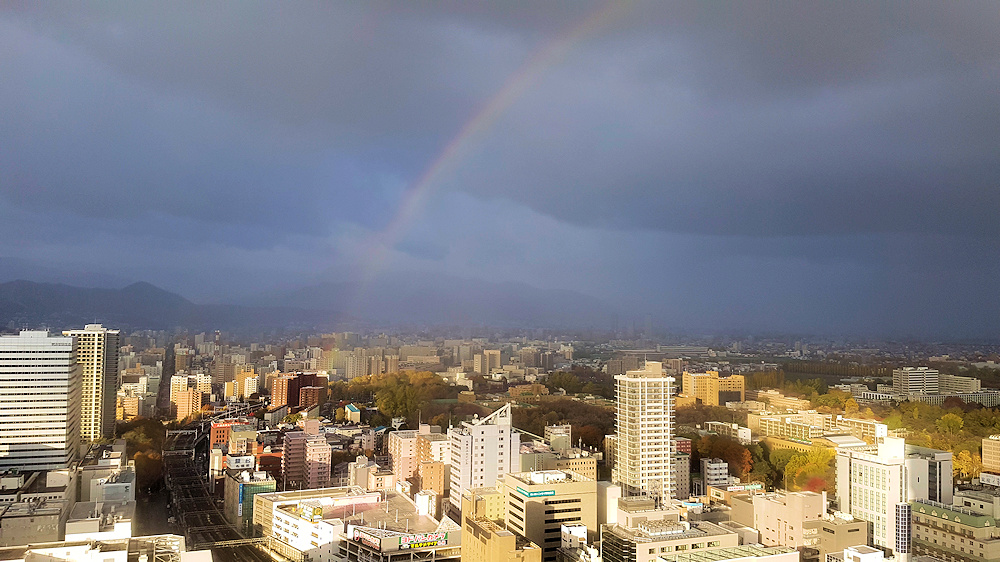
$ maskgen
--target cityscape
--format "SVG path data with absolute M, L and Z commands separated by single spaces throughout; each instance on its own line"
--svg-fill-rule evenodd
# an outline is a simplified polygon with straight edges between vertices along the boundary
M 677 1 L 201 3 L 11 3 L 0 11 L 0 562 L 1000 562 L 1000 167 L 1000 11 L 995 3 L 814 3 Z

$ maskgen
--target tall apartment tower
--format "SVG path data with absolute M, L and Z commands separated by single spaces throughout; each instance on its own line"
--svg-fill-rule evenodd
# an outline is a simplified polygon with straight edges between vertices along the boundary
M 49 470 L 66 468 L 78 458 L 81 434 L 80 426 L 81 376 L 75 357 L 73 336 L 50 336 L 46 331 L 21 331 L 19 336 L 0 336 L 0 471 L 15 468 L 25 471 L 34 470 Z
M 83 330 L 65 330 L 62 335 L 75 337 L 77 362 L 80 366 L 82 379 L 81 434 L 84 441 L 95 441 L 99 439 L 113 437 L 115 425 L 115 405 L 118 377 L 119 331 L 106 329 L 100 324 L 87 324 Z
M 674 411 L 674 377 L 666 376 L 660 362 L 645 361 L 644 369 L 630 371 L 616 376 L 616 461 L 612 477 L 613 482 L 622 485 L 622 496 L 647 495 L 662 500 L 667 500 L 673 496 L 674 486 L 671 464 L 673 455 Z
M 461 509 L 461 498 L 465 492 L 474 488 L 496 485 L 497 480 L 509 472 L 517 472 L 519 468 L 520 435 L 513 430 L 511 408 L 509 403 L 486 417 L 469 422 L 462 422 L 461 427 L 449 427 L 448 434 L 451 444 L 451 462 L 450 501 L 455 512 Z

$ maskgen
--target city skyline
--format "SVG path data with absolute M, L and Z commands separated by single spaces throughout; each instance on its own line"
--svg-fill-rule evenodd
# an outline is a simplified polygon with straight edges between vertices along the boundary
M 143 280 L 201 303 L 244 304 L 327 282 L 348 283 L 343 309 L 412 277 L 426 284 L 511 284 L 516 291 L 561 291 L 590 308 L 605 307 L 626 317 L 650 315 L 667 328 L 996 338 L 1000 333 L 998 234 L 992 215 L 1000 196 L 998 167 L 1000 15 L 989 4 L 781 6 L 756 2 L 728 8 L 680 1 L 668 4 L 422 5 L 384 3 L 238 7 L 171 4 L 126 7 L 15 5 L 0 10 L 0 42 L 7 76 L 0 93 L 0 282 L 23 276 L 117 288 Z

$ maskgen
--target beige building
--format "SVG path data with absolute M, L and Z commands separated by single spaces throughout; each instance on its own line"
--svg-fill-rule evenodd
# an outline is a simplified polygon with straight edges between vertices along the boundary
M 86 442 L 112 437 L 114 433 L 118 382 L 119 331 L 106 329 L 100 324 L 87 324 L 83 330 L 68 330 L 63 332 L 63 336 L 73 336 L 76 340 L 76 360 L 81 369 L 82 383 L 81 416 L 81 435 Z
M 739 546 L 739 535 L 735 532 L 708 521 L 690 522 L 680 522 L 677 509 L 658 509 L 651 498 L 631 497 L 618 500 L 617 523 L 602 527 L 601 542 L 604 560 L 611 562 L 653 562 L 664 556 L 680 553 L 699 553 L 709 549 Z
M 788 546 L 796 548 L 819 545 L 816 530 L 808 531 L 803 527 L 806 522 L 816 522 L 823 519 L 826 511 L 826 493 L 806 492 L 772 493 L 736 496 L 730 498 L 732 509 L 732 521 L 757 529 L 760 533 L 760 543 L 770 546 Z
M 682 386 L 681 393 L 690 399 L 699 400 L 706 405 L 724 405 L 728 402 L 742 402 L 745 398 L 745 380 L 743 375 L 732 375 L 721 378 L 718 371 L 710 371 L 703 373 L 692 373 L 684 371 L 682 377 Z
M 968 509 L 929 501 L 911 501 L 912 521 L 912 554 L 933 556 L 949 562 L 993 561 L 1000 560 L 1000 531 L 997 527 L 997 520 L 992 517 L 978 514 Z
M 471 491 L 464 495 L 462 501 L 462 525 L 463 533 L 462 562 L 542 562 L 542 549 L 536 544 L 522 536 L 503 528 L 503 497 L 494 489 L 480 489 Z
M 200 411 L 204 403 L 205 394 L 195 388 L 190 388 L 177 393 L 176 398 L 176 419 L 181 420 Z
M 982 439 L 982 459 L 983 471 L 988 473 L 1000 475 L 1000 435 L 993 435 Z
M 543 548 L 542 561 L 554 561 L 559 547 L 560 528 L 562 524 L 579 523 L 586 525 L 590 542 L 596 540 L 599 532 L 598 523 L 599 519 L 598 506 L 599 502 L 598 485 L 596 481 L 571 472 L 551 470 L 505 474 L 503 478 L 503 493 L 506 511 L 506 528 L 522 535 Z

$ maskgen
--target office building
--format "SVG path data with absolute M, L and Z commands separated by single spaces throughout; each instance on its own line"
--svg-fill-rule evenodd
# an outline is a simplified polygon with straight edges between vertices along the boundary
M 818 522 L 823 519 L 826 511 L 826 493 L 806 492 L 782 492 L 732 496 L 730 500 L 732 507 L 732 520 L 743 525 L 757 529 L 760 533 L 759 541 L 768 546 L 813 547 L 818 545 L 818 533 L 806 529 L 806 522 Z
M 951 504 L 953 500 L 953 452 L 939 450 L 911 445 L 905 445 L 908 500 L 914 500 L 919 499 Z
M 635 497 L 619 499 L 617 523 L 603 526 L 601 534 L 602 559 L 608 562 L 655 562 L 662 556 L 693 551 L 701 553 L 711 549 L 730 548 L 739 546 L 739 535 L 735 532 L 708 521 L 680 522 L 676 510 L 656 509 L 653 499 Z
M 254 497 L 259 494 L 266 494 L 275 492 L 277 482 L 265 472 L 246 470 L 238 470 L 228 469 L 226 473 L 224 488 L 224 515 L 228 521 L 246 536 L 252 536 L 253 526 L 253 519 Z
M 450 465 L 451 474 L 450 481 L 451 493 L 450 500 L 453 510 L 460 511 L 462 494 L 467 490 L 495 485 L 497 480 L 509 472 L 518 471 L 520 435 L 513 430 L 511 419 L 511 408 L 508 403 L 485 418 L 462 422 L 461 426 L 448 428 L 451 454 Z
M 951 453 L 909 446 L 899 437 L 886 437 L 878 446 L 878 454 L 846 449 L 837 449 L 837 498 L 841 511 L 870 522 L 873 545 L 906 555 L 900 548 L 908 548 L 910 527 L 908 518 L 899 516 L 900 510 L 908 510 L 910 501 L 931 501 L 928 497 L 950 498 L 952 486 Z
M 665 499 L 673 497 L 674 489 L 670 464 L 672 459 L 674 419 L 673 396 L 674 378 L 663 374 L 662 363 L 647 361 L 643 370 L 629 371 L 622 375 L 616 375 L 616 420 L 617 448 L 612 480 L 622 486 L 623 496 L 647 494 L 656 498 Z
M 68 330 L 63 332 L 64 336 L 75 337 L 77 362 L 81 371 L 81 435 L 86 442 L 113 437 L 115 425 L 115 402 L 118 384 L 119 331 L 106 329 L 100 324 L 87 324 L 83 330 Z
M 74 351 L 74 338 L 67 336 L 50 336 L 46 331 L 21 331 L 18 336 L 8 335 L 0 336 L 0 400 L 3 406 L 0 410 L 0 471 L 15 468 L 22 471 L 63 469 L 69 467 L 79 456 L 81 436 L 80 421 L 82 380 Z
M 939 370 L 924 367 L 906 367 L 893 370 L 893 392 L 897 394 L 937 394 L 940 392 L 939 381 Z
M 462 562 L 542 562 L 542 551 L 540 546 L 504 527 L 503 510 L 492 509 L 503 505 L 502 498 L 494 489 L 484 493 L 471 492 L 464 495 L 462 502 L 462 525 L 463 533 Z M 498 501 L 489 502 L 491 497 Z
M 274 378 L 272 383 L 271 402 L 271 406 L 280 406 L 287 405 L 291 407 L 298 407 L 299 391 L 298 378 L 293 375 L 287 375 Z
M 1000 434 L 987 437 L 982 439 L 982 471 L 995 475 L 1000 479 Z
M 703 373 L 692 373 L 684 371 L 682 377 L 682 395 L 687 398 L 687 403 L 693 404 L 699 402 L 706 405 L 723 406 L 728 402 L 743 402 L 745 398 L 745 380 L 743 376 L 736 374 L 721 378 L 718 371 L 710 371 Z M 680 397 L 677 402 L 682 403 Z
M 542 561 L 554 561 L 560 544 L 560 525 L 578 523 L 586 526 L 590 540 L 597 540 L 599 531 L 599 487 L 596 481 L 571 472 L 551 470 L 519 473 L 509 473 L 504 476 L 502 493 L 506 504 L 506 528 L 525 537 L 542 548 Z

